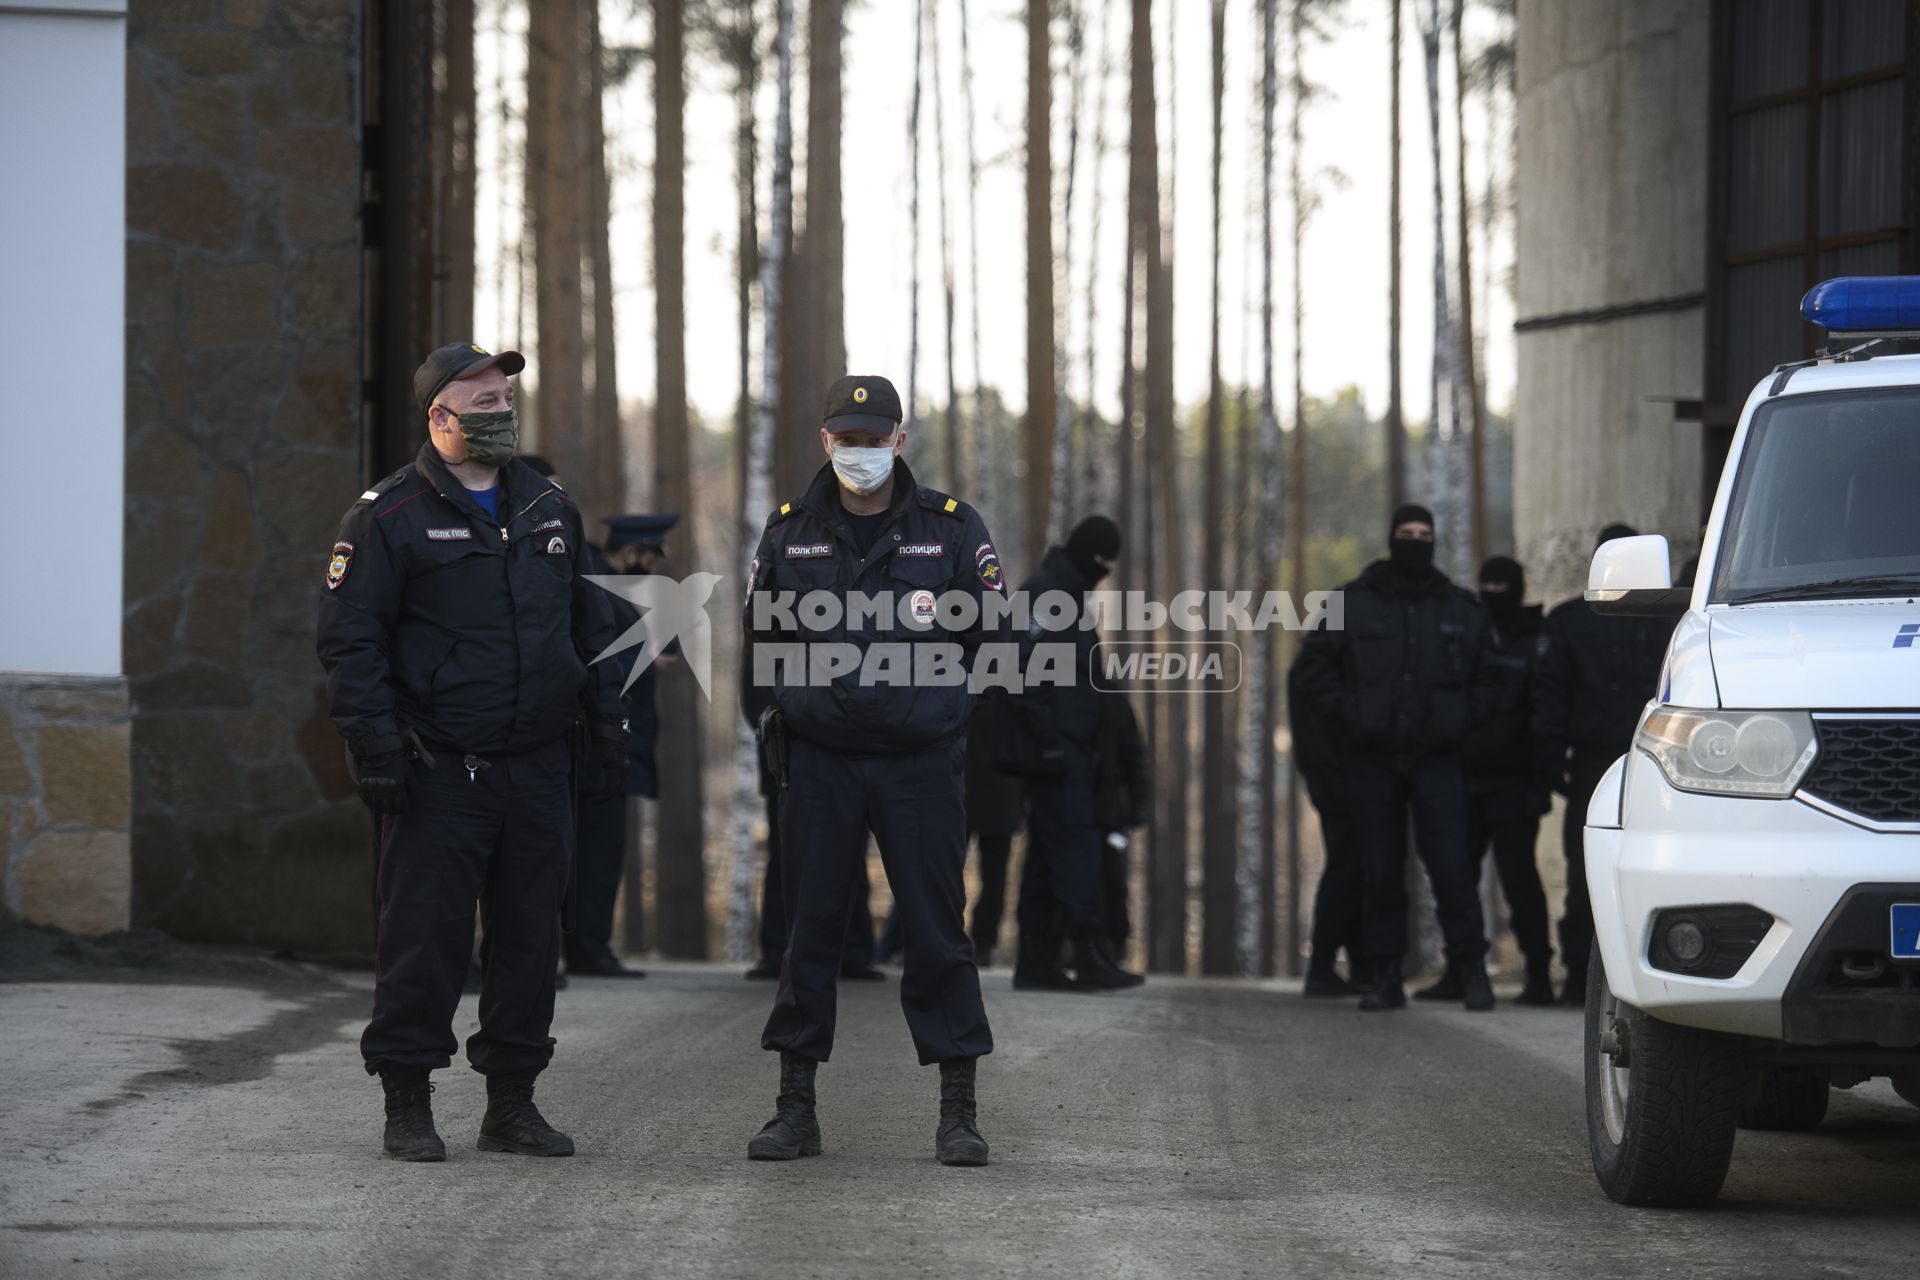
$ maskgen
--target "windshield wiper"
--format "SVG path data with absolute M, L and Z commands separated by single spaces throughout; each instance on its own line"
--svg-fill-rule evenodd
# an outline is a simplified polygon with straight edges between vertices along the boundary
M 1740 604 L 1822 598 L 1847 595 L 1862 591 L 1873 592 L 1888 591 L 1895 594 L 1905 591 L 1920 591 L 1920 575 L 1894 575 L 1851 577 L 1753 592 L 1729 598 L 1728 604 Z

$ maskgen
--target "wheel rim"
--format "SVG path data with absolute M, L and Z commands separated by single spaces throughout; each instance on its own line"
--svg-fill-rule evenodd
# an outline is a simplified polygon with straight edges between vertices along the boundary
M 1628 1051 L 1627 1025 L 1620 1015 L 1618 1003 L 1610 991 L 1606 991 L 1599 1010 L 1601 1034 L 1597 1039 L 1597 1053 L 1603 1117 L 1609 1140 L 1617 1146 L 1623 1142 L 1631 1094 L 1631 1055 Z

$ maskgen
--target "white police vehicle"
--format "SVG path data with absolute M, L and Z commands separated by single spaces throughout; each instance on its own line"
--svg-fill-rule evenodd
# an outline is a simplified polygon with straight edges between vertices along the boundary
M 1711 1202 L 1726 1178 L 1737 1126 L 1808 1130 L 1824 1117 L 1830 1091 L 1886 1076 L 1903 1098 L 1920 1106 L 1920 355 L 1886 354 L 1920 333 L 1920 277 L 1828 280 L 1808 293 L 1801 311 L 1829 333 L 1829 356 L 1776 369 L 1748 396 L 1719 483 L 1692 587 L 1672 588 L 1667 540 L 1649 535 L 1606 542 L 1593 556 L 1587 597 L 1598 611 L 1678 616 L 1657 695 L 1643 715 L 1631 750 L 1608 771 L 1587 809 L 1584 846 L 1597 935 L 1586 1004 L 1586 1105 L 1592 1161 L 1605 1192 L 1623 1203 L 1676 1206 Z

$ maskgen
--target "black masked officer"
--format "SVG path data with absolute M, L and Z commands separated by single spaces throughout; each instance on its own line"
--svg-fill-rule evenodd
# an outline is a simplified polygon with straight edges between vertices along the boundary
M 758 723 L 778 791 L 782 885 L 789 936 L 773 1009 L 762 1035 L 762 1048 L 781 1054 L 777 1114 L 748 1145 L 754 1159 L 783 1160 L 821 1152 L 814 1075 L 833 1050 L 836 998 L 852 896 L 871 832 L 876 839 L 900 916 L 905 949 L 900 998 L 920 1064 L 940 1064 L 940 1113 L 935 1152 L 943 1164 L 982 1165 L 989 1155 L 975 1121 L 975 1065 L 993 1046 L 965 921 L 965 734 L 974 701 L 966 676 L 987 640 L 1007 640 L 1005 618 L 984 606 L 1004 595 L 1001 565 L 981 516 L 957 499 L 918 484 L 900 454 L 906 438 L 898 395 L 884 377 L 850 376 L 836 380 L 828 394 L 819 437 L 828 460 L 805 493 L 772 513 L 749 569 L 745 621 L 747 703 L 771 689 Z M 934 661 L 957 658 L 961 678 L 934 674 Z M 767 661 L 777 651 L 808 654 L 802 663 Z M 886 603 L 879 611 L 849 609 L 857 597 Z M 943 600 L 959 608 L 943 622 Z
M 318 639 L 332 719 L 347 742 L 361 798 L 378 817 L 376 980 L 372 1018 L 360 1041 L 366 1069 L 380 1077 L 386 1093 L 385 1151 L 404 1161 L 445 1159 L 431 1113 L 429 1072 L 449 1066 L 458 1044 L 451 1026 L 468 966 L 476 902 L 484 921 L 479 1028 L 465 1043 L 469 1064 L 486 1077 L 489 1102 L 479 1133 L 480 1150 L 569 1156 L 574 1143 L 547 1123 L 533 1103 L 534 1080 L 551 1059 L 554 981 L 572 853 L 570 741 L 582 725 L 596 764 L 622 762 L 627 738 L 615 664 L 590 665 L 614 639 L 611 614 L 590 574 L 581 513 L 561 489 L 513 457 L 518 435 L 509 376 L 525 367 L 521 355 L 457 343 L 437 349 L 415 374 L 415 393 L 430 432 L 414 463 L 376 483 L 349 509 L 332 550 L 319 606 Z

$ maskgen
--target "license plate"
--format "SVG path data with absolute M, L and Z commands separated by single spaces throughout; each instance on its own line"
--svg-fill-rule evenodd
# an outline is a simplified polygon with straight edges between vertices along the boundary
M 1920 903 L 1893 904 L 1890 909 L 1891 939 L 1890 951 L 1893 958 L 1920 959 Z

